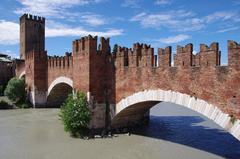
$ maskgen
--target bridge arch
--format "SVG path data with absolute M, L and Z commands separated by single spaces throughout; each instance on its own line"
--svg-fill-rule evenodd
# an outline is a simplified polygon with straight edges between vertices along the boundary
M 205 101 L 188 95 L 173 91 L 169 90 L 168 91 L 157 89 L 159 90 L 147 90 L 136 93 L 123 99 L 116 104 L 115 111 L 112 116 L 112 125 L 118 125 L 118 123 L 123 124 L 120 122 L 128 122 L 128 120 L 132 120 L 139 119 L 139 113 L 142 116 L 158 103 L 163 102 L 168 102 L 180 105 L 195 111 L 203 115 L 212 120 L 230 133 L 240 141 L 240 120 L 235 121 L 233 125 L 230 115 L 223 112 L 217 107 L 213 105 L 208 103 Z M 133 116 L 131 117 L 128 116 Z
M 71 79 L 67 77 L 62 76 L 57 78 L 50 84 L 50 85 L 47 92 L 47 107 L 60 107 L 60 106 L 65 100 L 69 94 L 73 92 L 73 83 L 72 79 Z

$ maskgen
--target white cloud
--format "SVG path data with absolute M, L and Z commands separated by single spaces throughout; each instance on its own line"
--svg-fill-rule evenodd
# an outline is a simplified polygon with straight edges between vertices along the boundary
M 147 28 L 154 28 L 161 29 L 165 28 L 169 29 L 173 31 L 183 32 L 190 31 L 198 31 L 206 27 L 208 24 L 216 22 L 222 22 L 229 23 L 234 22 L 232 23 L 240 22 L 240 16 L 238 12 L 227 11 L 223 12 L 216 12 L 212 14 L 202 17 L 197 17 L 195 13 L 189 11 L 181 10 L 176 10 L 172 11 L 164 12 L 154 14 L 140 13 L 131 18 L 130 21 L 139 22 L 142 27 Z
M 17 23 L 12 22 L 3 20 L 0 20 L 0 44 L 9 45 L 15 44 L 19 42 L 19 24 Z
M 118 36 L 123 34 L 123 30 L 121 29 L 108 29 L 108 30 L 104 32 L 100 31 L 92 31 L 86 30 L 80 27 L 71 28 L 69 27 L 63 27 L 61 28 L 46 28 L 46 37 L 57 37 L 74 36 L 85 36 L 90 34 L 94 36 L 102 36 L 107 37 Z
M 229 12 L 223 11 L 221 12 L 216 12 L 205 17 L 205 19 L 207 23 L 219 20 L 231 20 L 231 19 L 233 20 L 238 17 L 240 16 L 235 12 Z
M 79 17 L 82 19 L 80 20 L 92 26 L 98 26 L 106 24 L 106 22 L 107 20 L 101 16 L 96 14 L 86 13 L 88 14 L 85 14 Z
M 50 1 L 44 0 L 17 0 L 22 6 L 22 8 L 17 8 L 14 12 L 17 14 L 21 14 L 28 13 L 45 17 L 47 17 L 47 19 L 63 19 L 69 22 L 79 22 L 90 26 L 97 27 L 106 24 L 108 24 L 113 21 L 117 21 L 117 17 L 105 17 L 101 15 L 89 12 L 86 12 L 72 11 L 72 7 L 73 8 L 77 6 L 82 6 L 97 3 L 104 2 L 108 0 L 48 0 Z
M 103 1 L 105 0 L 16 0 L 20 3 L 21 3 L 23 7 L 15 10 L 15 13 L 21 14 L 25 13 L 29 13 L 44 16 L 49 16 L 62 18 L 69 15 L 73 15 L 75 14 L 68 11 L 66 10 L 68 9 L 75 6 L 81 6 L 93 3 L 98 3 Z
M 181 42 L 191 38 L 189 35 L 181 34 L 179 34 L 179 35 L 167 37 L 168 38 L 162 38 L 155 40 L 155 41 L 159 43 L 170 44 Z
M 229 27 L 231 28 L 226 28 L 218 30 L 217 33 L 223 33 L 236 30 L 240 29 L 240 27 Z
M 123 7 L 138 8 L 140 7 L 140 0 L 124 0 L 124 2 L 122 4 Z
M 156 0 L 155 3 L 157 5 L 162 5 L 171 4 L 173 2 L 170 0 Z
M 123 29 L 108 29 L 105 31 L 95 31 L 89 30 L 79 27 L 70 27 L 65 25 L 59 24 L 51 25 L 51 22 L 49 26 L 46 26 L 46 37 L 58 37 L 77 36 L 85 36 L 90 34 L 95 36 L 95 35 L 107 37 L 118 36 L 123 34 Z M 5 45 L 11 45 L 19 43 L 19 25 L 18 23 L 2 20 L 0 20 L 0 44 Z
M 165 28 L 169 28 L 175 31 L 194 31 L 199 30 L 204 27 L 204 26 L 201 19 L 197 18 L 194 17 L 194 13 L 188 11 L 182 10 L 175 10 L 177 11 L 161 12 L 163 13 L 153 14 L 148 14 L 143 12 L 143 13 L 138 14 L 130 19 L 130 21 L 132 21 L 139 22 L 143 27 L 148 28 L 156 28 L 160 29 Z

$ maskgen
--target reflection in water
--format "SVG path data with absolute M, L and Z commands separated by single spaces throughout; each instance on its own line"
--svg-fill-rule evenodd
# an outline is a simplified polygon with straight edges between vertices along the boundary
M 198 149 L 206 151 L 223 157 L 230 158 L 238 158 L 240 154 L 240 145 L 239 141 L 235 139 L 228 133 L 226 131 L 215 128 L 206 127 L 199 124 L 204 121 L 202 117 L 196 116 L 166 116 L 162 117 L 158 116 L 151 116 L 150 125 L 140 128 L 134 130 L 133 133 L 135 134 L 149 137 L 168 141 L 188 146 Z
M 0 111 L 0 159 L 10 159 L 14 158 L 23 159 L 61 159 L 72 158 L 113 159 L 123 159 L 127 158 L 136 159 L 160 158 L 169 159 L 205 159 L 234 158 L 238 159 L 240 155 L 240 142 L 222 129 L 210 120 L 192 111 L 178 105 L 166 103 L 160 103 L 151 110 L 151 118 L 149 126 L 139 128 L 133 132 L 132 136 L 120 135 L 118 137 L 103 139 L 84 140 L 72 138 L 63 130 L 63 126 L 58 116 L 59 109 L 40 109 L 18 110 L 12 110 Z

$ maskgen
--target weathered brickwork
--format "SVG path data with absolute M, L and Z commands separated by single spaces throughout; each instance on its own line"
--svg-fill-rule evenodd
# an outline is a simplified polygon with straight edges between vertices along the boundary
M 185 46 L 178 46 L 174 56 L 174 61 L 171 61 L 172 53 L 172 48 L 158 49 L 158 56 L 154 55 L 154 50 L 150 45 L 135 43 L 131 49 L 123 47 L 119 47 L 116 53 L 110 53 L 109 39 L 101 38 L 99 46 L 97 42 L 98 38 L 89 35 L 73 41 L 72 48 L 72 53 L 67 53 L 62 57 L 55 56 L 51 57 L 44 51 L 35 50 L 25 53 L 26 57 L 25 61 L 26 81 L 30 95 L 36 106 L 45 106 L 48 102 L 48 97 L 51 93 L 51 89 L 65 92 L 72 92 L 68 89 L 64 90 L 64 88 L 58 89 L 54 87 L 62 83 L 72 83 L 73 92 L 80 91 L 84 91 L 92 103 L 94 128 L 105 127 L 109 116 L 114 117 L 117 103 L 135 93 L 147 90 L 169 90 L 191 96 L 197 99 L 201 99 L 217 107 L 222 111 L 240 119 L 240 45 L 233 41 L 228 41 L 228 66 L 220 66 L 221 52 L 220 54 L 218 43 L 212 43 L 209 47 L 201 43 L 199 53 L 193 56 L 193 45 L 189 44 Z M 132 109 L 131 111 L 147 112 L 151 106 L 144 107 L 140 103 L 139 109 Z M 150 104 L 157 103 L 154 101 L 149 101 Z M 52 100 L 55 95 L 51 95 Z M 53 85 L 55 81 L 57 85 Z M 63 94 L 58 96 L 64 96 Z M 67 81 L 61 80 L 66 79 Z M 60 79 L 56 81 L 60 77 Z

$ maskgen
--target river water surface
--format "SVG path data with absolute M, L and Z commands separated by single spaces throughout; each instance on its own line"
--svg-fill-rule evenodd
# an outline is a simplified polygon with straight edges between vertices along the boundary
M 153 158 L 160 159 L 212 159 L 229 158 L 240 159 L 240 142 L 210 120 L 197 113 L 175 104 L 166 103 L 162 103 L 155 106 L 151 111 L 151 118 L 149 126 L 135 131 L 131 136 L 125 135 L 118 135 L 118 137 L 103 139 L 99 139 L 83 140 L 70 137 L 63 129 L 63 126 L 58 116 L 59 109 L 37 109 L 15 110 L 4 110 L 0 111 L 0 159 L 81 159 L 149 159 Z

